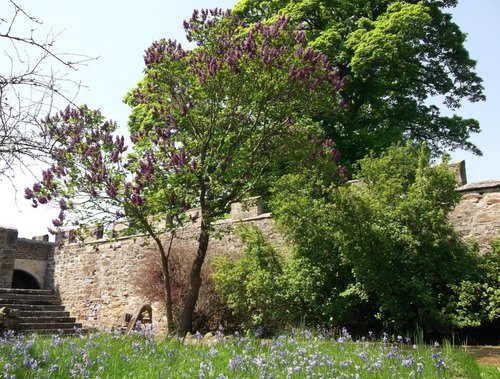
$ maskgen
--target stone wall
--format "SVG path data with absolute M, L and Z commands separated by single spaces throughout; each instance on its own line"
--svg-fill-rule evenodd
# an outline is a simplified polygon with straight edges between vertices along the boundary
M 141 294 L 140 286 L 150 278 L 145 277 L 144 264 L 159 256 L 154 242 L 142 235 L 121 238 L 114 241 L 105 240 L 100 230 L 95 230 L 95 236 L 90 242 L 83 244 L 75 243 L 69 231 L 65 244 L 54 250 L 54 244 L 47 242 L 46 236 L 37 240 L 17 239 L 17 230 L 0 228 L 0 287 L 10 287 L 14 270 L 21 270 L 30 273 L 45 288 L 55 289 L 59 294 L 67 310 L 87 328 L 92 327 L 110 328 L 119 325 L 125 313 L 133 313 L 142 305 L 147 302 Z M 466 184 L 465 165 L 461 163 L 452 167 L 457 173 L 458 191 L 463 194 L 463 199 L 450 216 L 450 220 L 465 239 L 474 239 L 478 241 L 483 252 L 487 249 L 492 238 L 500 237 L 500 180 Z M 256 199 L 250 199 L 244 204 L 233 204 L 231 211 L 231 218 L 217 222 L 209 246 L 207 260 L 218 254 L 238 255 L 241 251 L 239 239 L 233 231 L 238 223 L 255 223 L 279 249 L 283 244 L 283 237 L 277 233 L 270 214 L 262 214 L 262 208 Z M 196 252 L 199 223 L 193 223 L 178 232 L 174 241 L 174 249 L 193 256 Z M 152 303 L 154 320 L 161 325 L 165 325 L 163 305 Z M 63 241 L 60 234 L 55 240 Z M 193 216 L 200 210 L 192 210 Z M 123 227 L 116 224 L 116 229 Z
M 158 256 L 155 244 L 145 236 L 139 235 L 119 239 L 115 241 L 107 241 L 98 234 L 95 241 L 86 244 L 69 243 L 56 250 L 54 254 L 49 254 L 46 273 L 46 287 L 55 289 L 60 295 L 66 309 L 86 327 L 103 327 L 108 329 L 120 325 L 124 313 L 132 313 L 147 301 L 142 297 L 140 289 L 141 283 L 148 280 L 144 275 L 144 263 Z M 457 188 L 464 196 L 462 201 L 451 214 L 450 219 L 460 233 L 467 239 L 473 238 L 478 240 L 483 251 L 489 244 L 490 239 L 498 236 L 500 228 L 500 181 L 492 181 L 465 185 Z M 237 255 L 242 251 L 239 239 L 234 232 L 234 228 L 239 222 L 254 223 L 263 231 L 278 248 L 283 245 L 283 238 L 276 231 L 270 214 L 261 214 L 263 208 L 252 201 L 248 204 L 237 204 L 232 207 L 231 219 L 216 222 L 216 232 L 210 241 L 207 259 L 219 254 Z M 179 231 L 174 242 L 174 249 L 182 248 L 183 252 L 195 255 L 199 223 L 194 223 Z M 165 325 L 164 310 L 162 304 L 152 304 L 154 320 L 160 325 Z M 40 252 L 40 258 L 45 253 Z
M 37 240 L 33 240 L 22 238 L 18 238 L 17 244 L 16 259 L 42 260 L 45 261 L 47 260 L 49 255 L 54 247 L 53 243 Z
M 450 219 L 456 230 L 467 240 L 473 240 L 478 241 L 481 251 L 486 251 L 489 247 L 490 240 L 494 238 L 500 238 L 500 179 L 467 184 L 457 189 L 463 196 L 461 201 L 450 215 Z
M 43 288 L 46 286 L 46 270 L 48 257 L 54 250 L 54 244 L 52 243 L 41 240 L 32 240 L 20 238 L 17 243 L 17 247 L 15 257 L 15 261 L 14 270 L 19 270 L 30 274 L 36 279 L 40 287 Z
M 17 230 L 13 229 L 0 227 L 0 288 L 11 288 L 15 271 L 21 271 L 30 275 L 36 280 L 39 286 L 43 288 L 45 284 L 46 265 L 48 258 L 54 251 L 54 243 L 47 242 L 47 238 L 35 240 L 30 240 L 22 238 L 18 238 Z
M 143 265 L 147 260 L 154 259 L 158 255 L 155 243 L 141 234 L 112 241 L 101 240 L 84 244 L 70 243 L 59 248 L 49 258 L 47 269 L 48 287 L 53 288 L 58 292 L 66 308 L 86 328 L 93 327 L 109 329 L 120 324 L 125 313 L 133 313 L 147 301 L 141 295 L 140 287 L 142 282 L 148 280 L 144 275 Z M 223 220 L 215 224 L 216 232 L 209 243 L 208 262 L 214 255 L 223 254 L 238 255 L 241 249 L 239 239 L 234 233 L 234 226 L 241 222 L 255 224 L 268 235 L 278 248 L 283 244 L 282 237 L 276 233 L 270 214 L 253 214 L 247 210 L 242 213 L 241 209 L 237 210 L 247 218 L 243 220 Z M 182 248 L 183 252 L 194 255 L 197 247 L 198 224 L 194 223 L 178 232 L 173 245 L 174 249 Z M 165 326 L 164 310 L 162 304 L 152 304 L 154 320 L 161 326 Z M 170 236 L 165 236 L 166 243 Z M 255 210 L 260 213 L 260 208 Z
M 12 279 L 14 267 L 15 260 L 15 256 L 17 240 L 17 230 L 8 228 L 0 228 L 0 288 L 10 288 L 12 284 Z

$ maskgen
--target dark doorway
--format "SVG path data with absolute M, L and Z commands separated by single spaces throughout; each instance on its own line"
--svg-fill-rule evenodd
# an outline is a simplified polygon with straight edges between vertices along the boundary
M 40 289 L 40 286 L 36 278 L 32 275 L 27 272 L 20 270 L 14 270 L 13 275 L 12 284 L 12 288 L 29 289 Z

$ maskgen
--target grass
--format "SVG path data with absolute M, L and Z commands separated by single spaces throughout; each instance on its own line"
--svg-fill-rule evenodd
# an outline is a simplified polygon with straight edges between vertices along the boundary
M 159 340 L 149 333 L 126 336 L 107 333 L 97 333 L 70 337 L 5 334 L 0 341 L 0 378 L 156 378 L 326 378 L 479 378 L 498 377 L 495 371 L 479 367 L 470 356 L 448 344 L 441 346 L 413 345 L 410 341 L 378 342 L 371 340 L 352 341 L 347 333 L 335 339 L 301 330 L 269 340 L 237 336 L 225 337 L 220 332 L 211 339 L 189 339 L 190 343 L 168 340 Z
M 483 379 L 496 379 L 500 378 L 500 367 L 483 366 L 479 366 L 480 370 L 480 377 Z

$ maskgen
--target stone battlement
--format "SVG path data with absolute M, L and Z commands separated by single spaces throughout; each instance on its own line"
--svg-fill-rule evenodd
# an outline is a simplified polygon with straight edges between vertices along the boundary
M 227 218 L 214 222 L 215 225 L 229 224 L 235 222 L 252 220 L 261 217 L 271 217 L 271 213 L 263 213 L 263 205 L 260 197 L 252 197 L 240 202 L 231 203 L 231 211 Z M 85 239 L 85 243 L 98 242 L 107 239 L 102 227 L 91 227 Z M 74 233 L 71 228 L 55 234 L 55 240 L 57 244 L 68 243 L 77 243 Z M 188 219 L 190 218 L 194 221 L 185 223 L 184 228 L 197 228 L 201 219 L 201 212 L 200 208 L 194 208 L 187 211 Z M 120 237 L 121 232 L 128 227 L 127 221 L 120 221 L 113 224 L 111 230 L 111 235 L 116 236 L 118 240 L 130 238 L 132 236 L 126 236 Z M 167 218 L 163 220 L 155 221 L 156 227 L 161 228 L 166 226 Z M 33 237 L 37 239 L 42 237 Z

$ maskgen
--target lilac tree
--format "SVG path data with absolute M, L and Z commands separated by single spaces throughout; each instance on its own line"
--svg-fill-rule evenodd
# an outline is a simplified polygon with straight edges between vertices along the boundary
M 154 240 L 161 255 L 164 274 L 167 326 L 171 331 L 175 325 L 172 310 L 168 257 L 176 226 L 182 222 L 187 204 L 177 201 L 173 191 L 169 196 L 169 201 L 161 203 L 159 187 L 165 192 L 168 187 L 163 185 L 161 175 L 157 175 L 165 161 L 155 159 L 152 152 L 144 152 L 143 156 L 128 154 L 124 136 L 114 136 L 117 126 L 114 122 L 105 120 L 99 111 L 90 110 L 85 105 L 77 109 L 68 108 L 54 116 L 46 118 L 43 122 L 48 138 L 54 141 L 54 147 L 51 152 L 52 165 L 42 172 L 42 179 L 30 188 L 25 189 L 25 198 L 31 200 L 33 207 L 54 202 L 58 204 L 60 214 L 52 221 L 56 231 L 67 225 L 80 226 L 75 230 L 78 238 L 83 240 L 88 234 L 89 227 L 98 224 L 104 228 L 118 221 L 123 221 L 122 233 L 144 232 Z M 163 236 L 170 230 L 170 237 L 166 244 Z
M 57 136 L 59 148 L 54 151 L 55 165 L 45 173 L 42 181 L 25 193 L 36 204 L 56 199 L 61 202 L 61 209 L 78 206 L 86 219 L 103 214 L 109 218 L 124 216 L 134 221 L 135 226 L 152 237 L 158 245 L 162 257 L 170 327 L 174 322 L 169 301 L 168 247 L 161 238 L 163 231 L 170 230 L 172 235 L 186 220 L 185 209 L 196 206 L 200 208 L 200 226 L 197 246 L 190 273 L 190 286 L 177 324 L 180 337 L 189 332 L 201 284 L 200 274 L 206 255 L 214 221 L 228 211 L 231 203 L 252 195 L 266 181 L 271 181 L 280 174 L 320 164 L 324 172 L 334 176 L 338 154 L 331 142 L 324 139 L 320 128 L 311 118 L 327 108 L 329 112 L 337 107 L 337 92 L 342 82 L 324 55 L 308 48 L 302 31 L 291 29 L 286 18 L 280 18 L 274 23 L 267 25 L 258 23 L 249 28 L 226 12 L 217 10 L 196 12 L 184 23 L 187 39 L 197 45 L 193 50 L 185 50 L 175 41 L 161 40 L 152 44 L 145 54 L 145 77 L 127 96 L 125 101 L 133 107 L 129 123 L 134 151 L 126 157 L 123 139 L 110 136 L 116 125 L 104 121 L 100 115 L 85 108 L 64 111 L 59 117 L 47 120 L 48 127 Z M 61 226 L 65 221 L 64 211 L 54 223 Z M 160 229 L 155 219 L 168 216 Z

